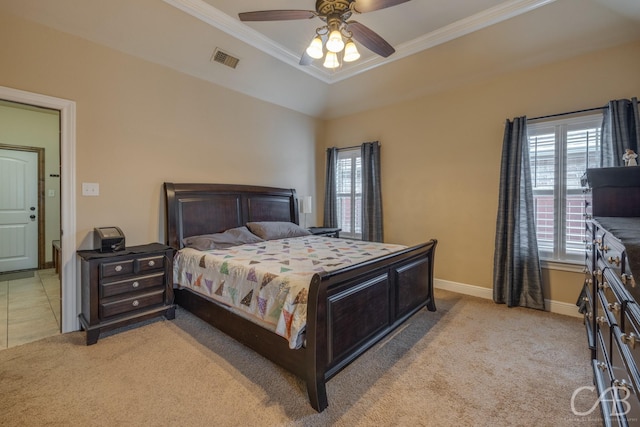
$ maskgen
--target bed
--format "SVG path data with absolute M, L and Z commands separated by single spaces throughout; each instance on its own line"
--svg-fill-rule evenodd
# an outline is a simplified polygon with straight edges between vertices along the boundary
M 331 271 L 312 274 L 306 297 L 306 322 L 304 330 L 304 346 L 292 349 L 289 340 L 239 314 L 226 304 L 197 293 L 180 283 L 175 283 L 175 303 L 267 358 L 305 380 L 310 404 L 319 413 L 328 406 L 326 382 L 365 351 L 386 336 L 419 310 L 425 307 L 430 311 L 436 310 L 433 294 L 434 255 L 437 241 L 433 239 L 425 243 L 402 249 Z M 299 223 L 298 204 L 295 190 L 246 185 L 165 183 L 167 243 L 177 251 L 183 250 L 185 238 L 217 233 L 243 226 L 251 222 L 266 222 L 270 221 Z

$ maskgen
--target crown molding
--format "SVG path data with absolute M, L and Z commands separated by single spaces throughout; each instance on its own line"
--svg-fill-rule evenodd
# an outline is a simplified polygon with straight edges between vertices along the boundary
M 457 21 L 410 41 L 403 43 L 396 47 L 396 52 L 386 59 L 379 56 L 370 57 L 339 71 L 326 71 L 314 65 L 304 66 L 299 65 L 299 55 L 291 51 L 260 33 L 202 0 L 163 0 L 168 4 L 294 67 L 328 84 L 339 82 L 377 67 L 406 57 L 520 15 L 556 1 L 557 0 L 510 0 L 466 18 Z

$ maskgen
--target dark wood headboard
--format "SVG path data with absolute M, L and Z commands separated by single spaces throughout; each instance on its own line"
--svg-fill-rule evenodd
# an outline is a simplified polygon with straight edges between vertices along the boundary
M 287 221 L 299 224 L 298 202 L 295 190 L 257 186 L 225 184 L 202 184 L 164 183 L 166 199 L 166 228 L 167 244 L 176 249 L 182 248 L 184 237 L 222 232 L 228 229 L 242 226 L 251 221 Z

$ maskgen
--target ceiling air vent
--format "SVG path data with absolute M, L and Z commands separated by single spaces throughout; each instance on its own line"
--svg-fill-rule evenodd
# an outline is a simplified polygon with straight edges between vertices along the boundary
M 212 59 L 213 62 L 217 62 L 227 66 L 235 69 L 240 59 L 234 57 L 227 53 L 217 48 L 216 48 L 213 54 Z

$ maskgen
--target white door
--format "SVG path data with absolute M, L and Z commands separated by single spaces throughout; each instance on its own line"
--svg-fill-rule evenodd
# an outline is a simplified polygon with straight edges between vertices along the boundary
M 34 152 L 0 149 L 0 272 L 38 268 L 38 196 L 37 192 L 38 170 L 38 154 Z

